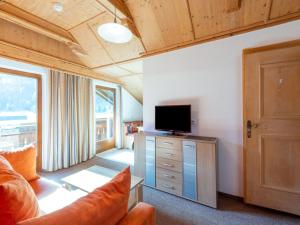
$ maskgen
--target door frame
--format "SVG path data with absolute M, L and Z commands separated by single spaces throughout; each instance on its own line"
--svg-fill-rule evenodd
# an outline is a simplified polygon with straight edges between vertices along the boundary
M 248 98 L 246 86 L 247 88 L 246 69 L 246 56 L 249 54 L 278 49 L 292 47 L 299 46 L 300 44 L 300 39 L 299 39 L 291 41 L 278 43 L 259 47 L 252 48 L 248 48 L 243 50 L 242 61 L 242 76 L 243 102 L 243 173 L 244 196 L 243 198 L 245 202 L 246 198 L 247 198 L 246 193 L 247 193 L 246 178 L 247 170 L 246 172 L 247 165 L 246 167 L 247 163 L 246 155 L 247 149 L 246 145 L 247 139 L 247 96 Z
M 113 123 L 114 129 L 113 127 L 114 133 L 114 137 L 105 143 L 104 144 L 104 148 L 107 148 L 108 145 L 110 149 L 110 147 L 113 143 L 115 148 L 116 144 L 116 89 L 114 88 L 104 86 L 100 85 L 96 84 L 98 85 L 95 85 L 95 92 L 97 88 L 100 88 L 105 90 L 109 90 L 113 92 L 114 94 L 114 116 Z M 100 142 L 98 143 L 102 142 L 103 144 L 103 141 L 98 141 L 96 139 L 96 153 L 99 153 L 104 151 L 107 149 L 103 150 L 100 146 L 100 148 L 97 147 L 97 143 Z M 96 123 L 96 119 L 95 117 L 95 121 Z
M 0 67 L 0 73 L 6 74 L 14 76 L 20 76 L 32 78 L 36 79 L 37 83 L 37 145 L 36 143 L 37 149 L 37 170 L 41 172 L 42 166 L 42 117 L 42 78 L 40 74 L 32 73 L 21 71 Z

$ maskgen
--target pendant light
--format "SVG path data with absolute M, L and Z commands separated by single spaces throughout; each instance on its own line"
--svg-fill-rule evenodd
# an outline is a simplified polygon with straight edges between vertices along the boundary
M 132 38 L 132 32 L 125 26 L 117 23 L 116 14 L 116 7 L 115 9 L 114 18 L 114 22 L 110 23 L 106 23 L 101 25 L 97 28 L 97 31 L 100 37 L 105 40 L 109 42 L 118 44 L 125 43 L 129 42 Z

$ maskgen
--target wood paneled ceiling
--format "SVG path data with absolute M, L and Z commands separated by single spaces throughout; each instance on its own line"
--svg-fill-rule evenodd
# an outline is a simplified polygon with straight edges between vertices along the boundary
M 136 71 L 133 67 L 141 67 L 143 57 L 179 48 L 260 28 L 300 18 L 300 0 L 166 0 L 45 0 L 0 0 L 0 18 L 32 30 L 62 42 L 68 46 L 75 56 L 79 58 L 82 64 L 92 69 L 97 73 L 104 73 L 120 81 L 142 102 L 142 71 Z M 113 21 L 113 13 L 116 8 L 118 22 L 127 25 L 135 35 L 133 39 L 127 44 L 111 44 L 101 39 L 95 31 L 100 24 Z M 53 2 L 60 2 L 64 8 L 60 13 L 53 11 Z

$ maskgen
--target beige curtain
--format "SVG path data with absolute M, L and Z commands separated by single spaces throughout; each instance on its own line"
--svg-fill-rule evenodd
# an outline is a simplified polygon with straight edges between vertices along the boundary
M 82 77 L 51 70 L 50 73 L 48 83 L 48 102 L 43 104 L 49 104 L 48 107 L 48 137 L 46 145 L 43 151 L 46 157 L 43 161 L 46 165 L 43 165 L 43 168 L 49 171 L 53 171 L 59 169 L 68 167 L 90 159 L 95 155 L 95 140 L 94 99 L 94 95 L 93 80 Z

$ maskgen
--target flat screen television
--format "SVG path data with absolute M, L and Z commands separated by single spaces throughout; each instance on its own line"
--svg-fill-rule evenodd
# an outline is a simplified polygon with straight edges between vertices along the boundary
M 170 131 L 173 133 L 177 132 L 184 133 L 190 133 L 191 131 L 191 105 L 162 105 L 158 106 L 155 106 L 155 129 L 158 130 L 166 131 Z

